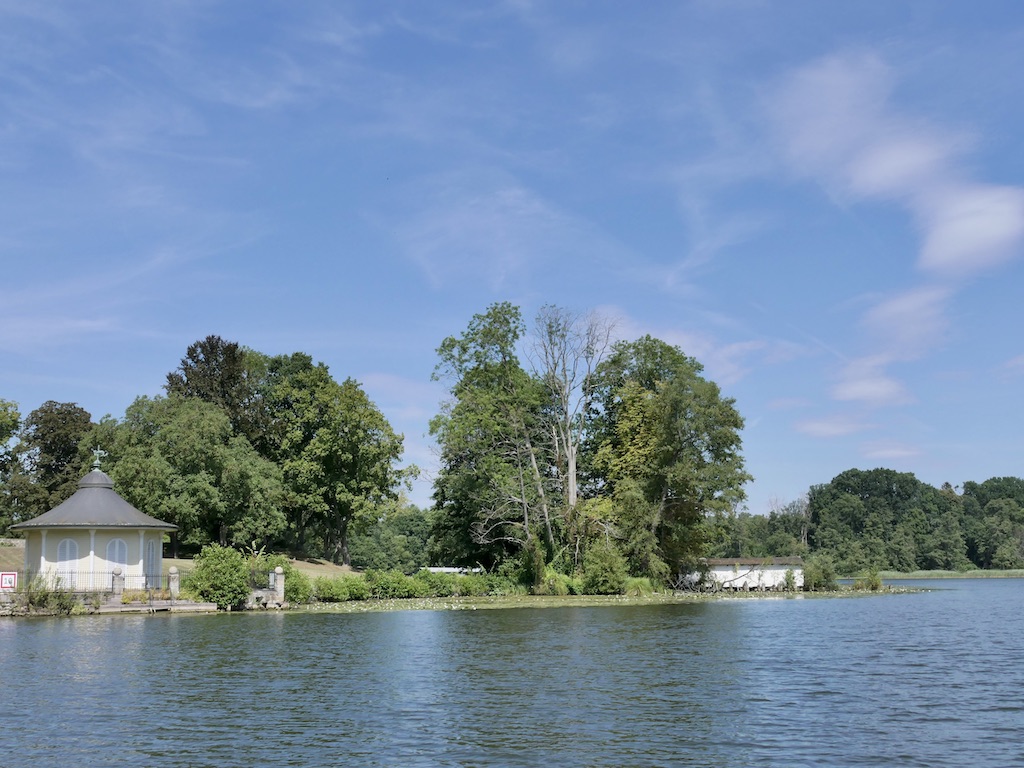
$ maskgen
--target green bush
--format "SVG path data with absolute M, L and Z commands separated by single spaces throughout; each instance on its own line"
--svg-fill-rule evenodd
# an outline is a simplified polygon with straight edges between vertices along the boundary
M 26 585 L 23 596 L 24 604 L 29 608 L 43 612 L 70 615 L 80 603 L 72 591 L 64 589 L 58 576 L 51 581 L 38 574 Z
M 539 584 L 534 585 L 533 594 L 540 595 L 564 596 L 571 594 L 570 583 L 570 577 L 559 572 L 550 566 L 546 566 L 543 576 Z
M 250 594 L 250 570 L 241 553 L 231 548 L 212 544 L 204 547 L 194 561 L 194 568 L 186 575 L 184 587 L 205 601 L 214 603 L 222 610 L 243 606 Z
M 367 600 L 370 596 L 370 592 L 369 585 L 363 576 L 349 576 L 343 577 L 349 596 L 349 600 Z
M 369 586 L 370 596 L 377 599 L 405 599 L 425 596 L 427 592 L 425 584 L 396 570 L 380 571 L 368 570 L 365 574 L 365 578 Z
M 832 559 L 826 555 L 817 555 L 806 559 L 804 566 L 804 591 L 828 591 L 837 589 L 836 572 Z
M 651 579 L 647 577 L 628 577 L 625 583 L 624 592 L 627 596 L 638 597 L 644 597 L 652 595 L 657 591 Z
M 290 572 L 286 570 L 285 575 L 285 591 L 284 595 L 286 602 L 293 605 L 309 603 L 313 595 L 313 582 L 307 574 L 293 567 Z
M 454 595 L 456 588 L 455 584 L 456 580 L 456 574 L 450 573 L 440 573 L 432 572 L 424 568 L 417 572 L 414 578 L 423 584 L 427 595 L 433 597 L 448 597 Z
M 883 586 L 883 582 L 879 574 L 877 569 L 870 569 L 862 575 L 856 578 L 853 583 L 853 589 L 860 591 L 880 591 Z
M 459 576 L 455 583 L 456 594 L 460 596 L 484 596 L 492 594 L 490 579 L 486 574 L 465 574 Z
M 584 556 L 582 566 L 583 590 L 588 594 L 622 594 L 625 588 L 627 576 L 627 569 L 625 560 L 611 543 L 603 540 L 590 546 Z
M 316 599 L 321 602 L 328 602 L 332 603 L 349 601 L 348 579 L 344 578 L 332 578 L 320 576 L 316 578 L 313 583 L 313 592 Z

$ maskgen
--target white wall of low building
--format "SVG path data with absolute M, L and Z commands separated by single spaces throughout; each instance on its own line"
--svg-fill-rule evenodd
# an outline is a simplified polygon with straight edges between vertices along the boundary
M 787 571 L 793 571 L 795 589 L 803 589 L 803 570 L 802 566 L 784 565 L 769 565 L 761 564 L 755 565 L 738 564 L 734 565 L 714 565 L 709 568 L 708 576 L 716 582 L 720 587 L 728 589 L 751 590 L 763 589 L 768 590 L 776 590 L 785 588 Z
M 162 569 L 163 532 L 142 529 L 48 529 L 44 531 L 29 531 L 26 537 L 25 554 L 25 569 L 28 576 L 42 574 L 49 578 L 59 576 L 63 586 L 82 591 L 102 591 L 111 589 L 111 575 L 114 568 L 120 566 L 126 578 L 126 588 L 137 589 L 158 584 Z M 126 555 L 123 564 L 107 557 L 118 553 Z M 77 555 L 72 561 L 60 559 L 71 550 Z M 73 542 L 74 546 L 69 548 L 68 542 Z

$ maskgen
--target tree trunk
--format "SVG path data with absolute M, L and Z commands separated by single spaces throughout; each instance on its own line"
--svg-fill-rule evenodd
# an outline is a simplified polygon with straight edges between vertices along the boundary
M 544 491 L 542 479 L 539 470 L 534 449 L 528 436 L 526 436 L 525 443 L 530 459 L 533 477 L 539 497 L 545 532 L 545 541 L 547 550 L 548 562 L 553 558 L 555 550 L 555 545 L 546 496 Z

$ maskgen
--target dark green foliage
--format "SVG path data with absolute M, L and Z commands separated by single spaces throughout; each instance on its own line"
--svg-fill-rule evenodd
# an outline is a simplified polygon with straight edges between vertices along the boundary
M 825 591 L 837 589 L 836 572 L 835 567 L 829 555 L 817 555 L 806 558 L 804 562 L 804 591 Z
M 317 577 L 313 583 L 313 593 L 316 600 L 322 602 L 334 603 L 347 601 L 350 597 L 348 586 L 350 579 L 342 578 Z
M 168 395 L 176 394 L 184 398 L 195 398 L 215 405 L 229 417 L 233 428 L 238 429 L 243 420 L 247 405 L 254 395 L 253 386 L 246 361 L 245 351 L 236 342 L 228 342 L 217 336 L 211 335 L 190 345 L 178 368 L 167 375 L 165 388 Z
M 242 607 L 250 594 L 250 569 L 241 553 L 231 548 L 212 544 L 205 546 L 194 561 L 194 568 L 185 576 L 183 587 L 199 596 L 202 600 L 215 603 L 222 610 Z
M 620 594 L 624 592 L 628 575 L 625 560 L 611 543 L 603 541 L 598 541 L 589 547 L 583 559 L 582 570 L 582 586 L 585 594 Z
M 441 470 L 435 483 L 431 552 L 434 563 L 493 569 L 513 560 L 534 591 L 565 591 L 566 583 L 548 576 L 548 566 L 567 574 L 577 570 L 590 541 L 611 536 L 631 572 L 660 581 L 692 567 L 704 553 L 706 515 L 731 509 L 744 498 L 742 485 L 748 479 L 739 450 L 743 419 L 714 383 L 702 377 L 700 364 L 676 348 L 650 337 L 613 346 L 608 357 L 600 363 L 607 337 L 600 322 L 581 323 L 577 315 L 547 306 L 540 314 L 531 357 L 538 369 L 527 371 L 516 356 L 526 329 L 518 307 L 505 302 L 473 317 L 465 333 L 442 341 L 435 377 L 449 382 L 451 397 L 430 427 L 442 450 Z
M 349 548 L 352 567 L 360 569 L 396 569 L 408 574 L 414 574 L 429 564 L 427 548 L 430 528 L 430 522 L 427 513 L 409 504 L 402 507 L 395 505 L 378 518 L 368 522 L 350 536 Z
M 349 595 L 349 600 L 366 600 L 370 598 L 370 593 L 369 586 L 364 577 L 360 576 L 353 576 L 351 577 L 345 577 L 346 585 Z
M 424 583 L 397 570 L 381 571 L 367 570 L 364 576 L 369 587 L 370 597 L 377 599 L 403 599 L 427 596 L 428 592 Z
M 837 476 L 830 484 L 813 487 L 809 494 L 809 543 L 811 552 L 827 554 L 833 559 L 839 572 L 849 574 L 868 569 L 887 569 L 909 571 L 920 569 L 940 569 L 961 570 L 972 567 L 965 530 L 979 535 L 984 525 L 971 526 L 965 516 L 966 501 L 947 485 L 940 490 L 918 481 L 912 474 L 883 469 L 867 470 L 849 470 Z M 977 556 L 984 548 L 974 539 L 969 549 Z
M 11 403 L 0 400 L 0 453 L 0 534 L 11 524 L 25 521 L 44 513 L 68 498 L 77 490 L 77 485 L 87 467 L 86 452 L 80 450 L 81 444 L 92 427 L 90 414 L 75 403 L 46 402 L 27 416 L 16 434 L 18 441 L 11 449 L 6 444 L 17 425 L 17 411 Z
M 423 582 L 425 591 L 431 596 L 436 597 L 448 597 L 456 594 L 456 582 L 459 577 L 455 574 L 451 573 L 437 573 L 424 569 L 416 573 L 415 578 L 419 581 Z

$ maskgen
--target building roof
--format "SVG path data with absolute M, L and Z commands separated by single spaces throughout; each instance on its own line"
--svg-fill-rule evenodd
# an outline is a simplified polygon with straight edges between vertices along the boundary
M 706 562 L 708 566 L 725 566 L 742 565 L 751 566 L 772 565 L 803 566 L 803 561 L 801 557 L 770 557 L 766 558 L 727 558 L 707 559 Z
M 37 530 L 47 528 L 120 528 L 131 529 L 176 530 L 177 526 L 157 519 L 141 512 L 126 501 L 113 490 L 113 482 L 109 476 L 98 469 L 94 469 L 79 481 L 79 488 L 70 498 L 51 510 L 33 519 L 11 526 L 11 530 Z

